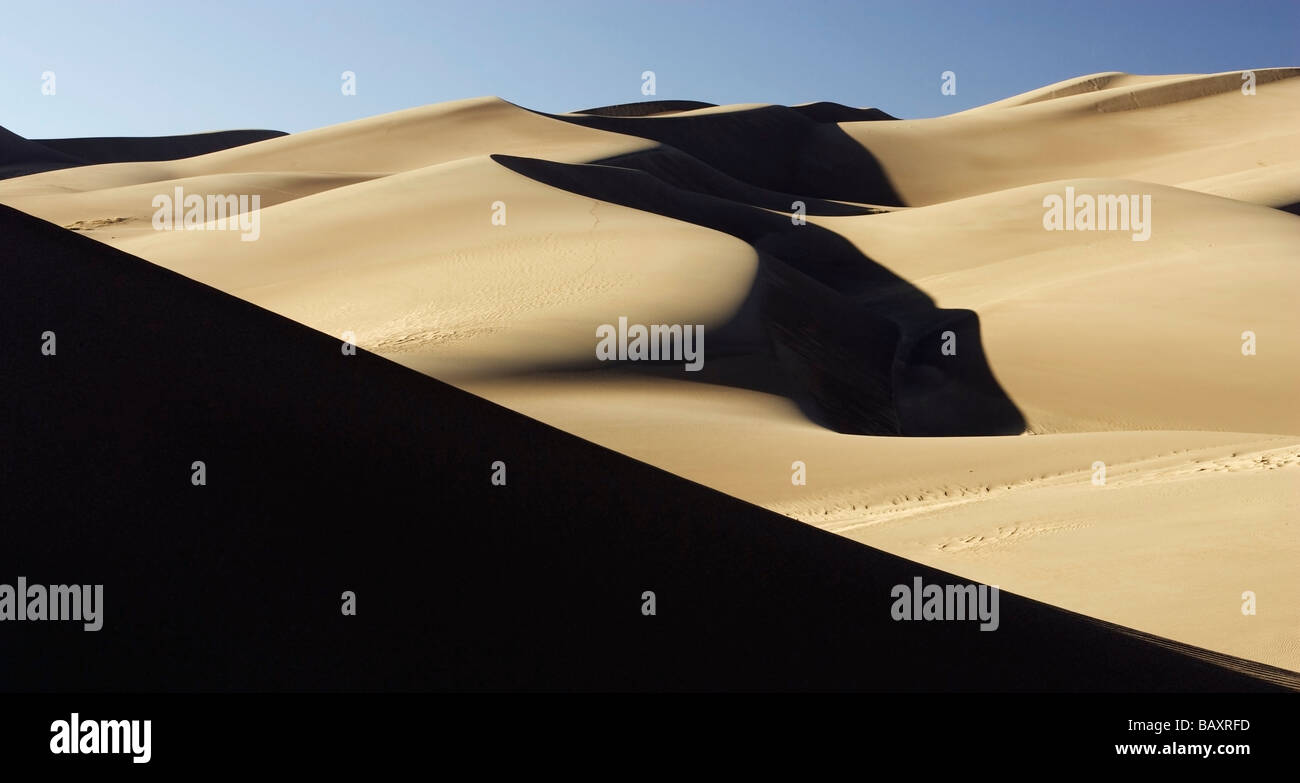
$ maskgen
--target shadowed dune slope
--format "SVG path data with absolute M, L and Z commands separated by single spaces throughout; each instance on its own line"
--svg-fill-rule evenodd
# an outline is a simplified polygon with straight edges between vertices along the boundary
M 16 521 L 0 554 L 0 573 L 103 583 L 109 614 L 100 633 L 66 633 L 54 623 L 35 624 L 8 646 L 0 690 L 336 690 L 345 671 L 348 689 L 773 689 L 1251 691 L 1297 687 L 1289 673 L 1140 634 L 1003 592 L 996 634 L 968 622 L 908 623 L 890 620 L 890 588 L 916 577 L 943 585 L 949 576 L 756 508 L 599 447 L 366 353 L 343 356 L 335 339 L 128 255 L 2 207 L 0 227 L 11 244 L 0 264 L 0 329 L 15 336 L 57 331 L 57 355 L 31 350 L 0 353 L 9 400 L 23 415 L 0 418 L 0 475 L 11 488 L 7 510 Z M 362 611 L 341 619 L 337 595 L 355 590 Z M 491 486 L 489 465 L 499 458 L 510 466 L 507 487 Z M 657 616 L 640 614 L 644 590 L 656 590 Z M 189 481 L 195 459 L 206 461 L 207 485 Z
M 174 160 L 199 155 L 287 135 L 283 131 L 261 130 L 236 130 L 174 136 L 150 137 L 112 137 L 26 140 L 0 127 L 0 180 L 71 167 L 121 162 Z
M 1025 421 L 999 388 L 980 351 L 978 317 L 969 310 L 940 311 L 924 293 L 857 251 L 840 236 L 815 226 L 794 225 L 788 217 L 710 196 L 679 190 L 642 171 L 609 166 L 569 165 L 533 159 L 492 156 L 500 164 L 545 183 L 586 196 L 705 226 L 743 239 L 757 249 L 762 263 L 751 298 L 757 311 L 756 319 L 791 378 L 799 379 L 818 406 L 819 418 L 836 430 L 855 433 L 935 435 L 1020 434 Z M 956 329 L 967 338 L 969 349 L 954 357 L 941 357 L 937 350 L 943 330 Z
M 78 161 L 73 157 L 44 146 L 37 142 L 29 140 L 0 126 L 0 179 L 30 174 L 78 165 Z
M 644 171 L 659 180 L 674 187 L 784 213 L 793 213 L 797 202 L 802 204 L 805 215 L 863 215 L 883 211 L 864 206 L 822 199 L 803 194 L 783 193 L 765 189 L 728 175 L 689 155 L 669 146 L 657 146 L 650 149 L 609 158 L 593 162 L 602 165 Z
M 679 149 L 728 175 L 769 190 L 877 205 L 898 206 L 903 203 L 871 153 L 843 132 L 835 122 L 819 122 L 798 109 L 782 106 L 724 107 L 661 117 L 615 117 L 572 115 L 548 115 L 574 124 L 646 138 Z
M 288 135 L 284 131 L 266 130 L 231 130 L 206 133 L 156 137 L 124 137 L 40 139 L 38 143 L 74 157 L 86 164 L 114 163 L 119 162 L 173 160 L 201 155 Z
M 1292 298 L 1300 288 L 1300 219 L 1265 206 L 1131 180 L 1069 178 L 908 210 L 862 217 L 811 217 L 810 221 L 840 234 L 864 254 L 932 296 L 940 307 L 967 307 L 981 316 L 985 352 L 1009 396 L 1025 412 L 1035 433 L 1155 429 L 1300 434 L 1300 410 L 1293 401 L 1300 384 L 1300 337 Z M 1042 227 L 1044 197 L 1062 196 L 1069 187 L 1079 194 L 1144 194 L 1150 197 L 1149 237 L 1134 242 L 1134 229 L 1098 231 L 1045 231 Z M 1242 335 L 1248 331 L 1266 348 L 1244 356 Z
M 862 108 L 850 107 L 832 102 L 821 101 L 812 103 L 795 105 L 790 108 L 819 123 L 891 120 L 896 120 L 897 118 L 877 108 Z
M 716 104 L 698 101 L 684 100 L 657 100 L 613 105 L 572 112 L 576 114 L 603 116 L 634 117 L 668 114 L 697 109 L 714 107 Z

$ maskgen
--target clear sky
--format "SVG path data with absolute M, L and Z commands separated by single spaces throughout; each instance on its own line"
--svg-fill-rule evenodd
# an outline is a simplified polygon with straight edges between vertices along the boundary
M 1255 0 L 1245 3 L 1175 0 L 981 2 L 977 0 L 751 0 L 456 0 L 342 2 L 135 0 L 118 2 L 13 0 L 0 8 L 0 124 L 26 137 L 173 134 L 233 128 L 270 128 L 293 132 L 434 102 L 490 94 L 543 111 L 566 111 L 641 100 L 641 72 L 656 71 L 656 99 L 781 103 L 829 100 L 856 106 L 875 106 L 902 118 L 947 114 L 1075 76 L 1113 70 L 1135 73 L 1203 73 L 1300 64 L 1300 0 Z M 356 95 L 345 97 L 340 89 L 344 70 L 356 73 Z M 955 72 L 957 95 L 941 95 L 941 73 Z M 41 93 L 46 71 L 54 73 L 54 96 Z

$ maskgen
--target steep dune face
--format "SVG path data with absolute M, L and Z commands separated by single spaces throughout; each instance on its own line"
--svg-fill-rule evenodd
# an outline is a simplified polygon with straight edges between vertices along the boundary
M 670 146 L 657 146 L 652 148 L 596 161 L 599 165 L 645 172 L 660 182 L 679 189 L 713 196 L 781 213 L 789 213 L 800 204 L 807 215 L 858 215 L 879 213 L 887 210 L 815 197 L 806 193 L 781 192 L 754 185 L 744 179 L 725 174 L 701 160 Z
M 720 107 L 659 117 L 631 117 L 571 115 L 551 115 L 582 126 L 644 137 L 684 152 L 733 177 L 770 190 L 863 203 L 893 206 L 902 203 L 871 153 L 855 142 L 834 122 L 820 122 L 808 115 L 817 115 L 816 109 L 803 111 L 782 106 Z M 735 143 L 743 137 L 745 144 Z
M 1019 434 L 1025 423 L 990 373 L 979 348 L 978 317 L 968 310 L 939 310 L 924 293 L 857 251 L 839 235 L 813 225 L 797 225 L 786 216 L 725 200 L 678 189 L 642 171 L 605 166 L 578 166 L 498 156 L 496 160 L 516 171 L 565 190 L 706 226 L 746 241 L 760 254 L 760 272 L 751 293 L 759 326 L 785 375 L 799 382 L 796 398 L 810 400 L 817 420 L 838 431 L 859 434 L 948 435 L 971 434 Z M 926 350 L 948 329 L 961 329 L 968 337 L 968 349 L 944 362 L 932 360 L 940 354 Z
M 475 99 L 396 113 L 178 161 L 90 166 L 0 182 L 0 201 L 51 220 L 635 458 L 871 545 L 1103 619 L 1300 671 L 1300 606 L 1277 597 L 1296 593 L 1300 542 L 1289 527 L 1300 508 L 1300 417 L 1292 401 L 1300 378 L 1300 335 L 1295 314 L 1300 218 L 1276 208 L 1300 203 L 1300 78 L 1296 69 L 1257 70 L 1255 95 L 1242 95 L 1240 76 L 1085 76 L 944 118 L 894 121 L 882 112 L 828 104 L 708 106 L 662 102 L 546 116 L 494 99 Z M 150 198 L 178 186 L 199 194 L 252 193 L 262 197 L 256 242 L 229 231 L 153 231 Z M 607 362 L 596 355 L 597 328 L 619 322 L 703 326 L 705 364 L 695 373 L 678 362 Z M 1048 203 L 1069 193 L 1139 197 L 1128 225 L 1115 230 L 1047 230 Z M 1241 591 L 1271 595 L 1278 609 L 1242 622 Z M 807 483 L 791 481 L 795 462 L 807 468 Z
M 47 147 L 0 127 L 0 179 L 30 174 L 78 165 L 76 158 Z
M 877 108 L 864 108 L 850 107 L 832 102 L 821 101 L 811 103 L 795 105 L 790 108 L 819 123 L 894 120 L 898 119 Z
M 152 137 L 121 137 L 44 139 L 38 140 L 41 145 L 71 156 L 88 165 L 122 162 L 173 160 L 201 155 L 289 135 L 282 131 L 264 130 L 235 130 L 183 135 Z
M 685 100 L 659 100 L 607 106 L 572 112 L 574 114 L 605 116 L 632 117 L 655 116 L 712 107 L 717 105 L 705 102 Z
M 286 135 L 282 131 L 259 130 L 239 130 L 176 136 L 148 137 L 117 137 L 27 140 L 0 127 L 0 180 L 72 167 L 127 161 L 156 161 L 186 158 Z

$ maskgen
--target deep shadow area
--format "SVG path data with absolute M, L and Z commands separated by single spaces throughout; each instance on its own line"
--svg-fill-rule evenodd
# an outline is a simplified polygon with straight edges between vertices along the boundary
M 636 117 L 714 107 L 717 104 L 690 100 L 655 100 L 651 101 L 636 102 L 599 107 L 573 112 L 575 114 L 623 117 Z
M 819 123 L 853 122 L 891 120 L 899 119 L 877 108 L 863 108 L 851 107 L 833 102 L 822 101 L 807 104 L 792 106 L 791 109 Z
M 548 114 L 544 116 L 589 127 L 650 139 L 675 148 L 736 179 L 773 191 L 884 206 L 906 206 L 874 156 L 832 121 L 823 122 L 813 118 L 824 115 L 830 110 L 813 108 L 801 110 L 783 106 L 766 106 L 752 109 L 682 116 L 642 117 Z
M 849 434 L 936 435 L 998 435 L 1023 433 L 1026 421 L 990 371 L 981 343 L 978 317 L 973 311 L 939 309 L 925 293 L 866 256 L 842 236 L 813 224 L 796 225 L 790 217 L 747 204 L 672 186 L 643 170 L 605 165 L 564 164 L 496 154 L 492 159 L 516 172 L 563 190 L 723 231 L 754 246 L 761 263 L 751 293 L 734 322 L 723 329 L 721 346 L 728 346 L 728 332 L 765 334 L 768 349 L 800 394 L 794 398 L 815 422 Z M 678 377 L 756 389 L 748 375 L 727 377 L 682 375 Z M 944 354 L 945 335 L 950 332 L 957 354 Z M 624 161 L 632 167 L 656 157 L 630 156 Z M 706 366 L 711 344 L 706 340 Z
M 64 622 L 0 622 L 0 691 L 748 689 L 1255 691 L 1294 685 L 1295 677 L 1279 670 L 1152 639 L 1010 594 L 1001 595 L 999 630 L 982 633 L 973 622 L 898 622 L 890 619 L 891 587 L 917 577 L 941 585 L 953 578 L 752 506 L 556 430 L 371 354 L 343 355 L 338 340 L 71 232 L 0 206 L 7 251 L 0 260 L 0 370 L 8 412 L 0 421 L 0 485 L 5 508 L 0 583 L 104 584 L 104 629 L 96 634 Z M 356 591 L 357 616 L 342 617 L 340 594 Z M 489 482 L 496 459 L 508 464 L 506 487 Z M 642 593 L 656 591 L 657 614 L 642 616 Z M 194 460 L 206 462 L 206 486 L 191 483 Z M 55 356 L 40 351 L 47 330 L 56 334 Z
M 35 141 L 29 140 L 0 126 L 0 179 L 2 179 L 81 165 L 79 161 L 71 156 L 41 145 Z
M 659 146 L 653 148 L 595 161 L 593 165 L 613 166 L 643 171 L 674 187 L 781 212 L 791 213 L 797 202 L 802 204 L 806 215 L 838 216 L 873 214 L 883 211 L 859 205 L 818 198 L 804 194 L 786 193 L 766 189 L 732 177 L 673 147 Z
M 718 104 L 689 100 L 653 100 L 600 107 L 572 112 L 576 114 L 614 117 L 644 117 L 714 107 Z M 897 118 L 877 108 L 860 108 L 847 106 L 834 102 L 821 101 L 788 107 L 794 111 L 816 122 L 823 123 L 893 120 Z
M 157 161 L 183 159 L 287 135 L 284 131 L 268 130 L 229 130 L 204 133 L 153 137 L 114 137 L 47 139 L 39 139 L 35 142 L 73 157 L 85 164 L 97 164 L 136 161 Z
M 235 130 L 172 136 L 148 137 L 100 137 L 29 140 L 0 127 L 0 179 L 22 176 L 53 170 L 105 163 L 177 160 L 287 135 L 283 131 L 265 130 Z

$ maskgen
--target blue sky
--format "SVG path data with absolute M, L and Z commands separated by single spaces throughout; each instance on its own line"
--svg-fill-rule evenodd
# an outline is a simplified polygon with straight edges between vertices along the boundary
M 416 2 L 243 2 L 93 2 L 7 3 L 0 32 L 0 124 L 24 136 L 157 135 L 234 128 L 271 128 L 293 132 L 433 102 L 490 94 L 542 111 L 563 111 L 641 100 L 641 72 L 654 70 L 658 99 L 785 103 L 825 100 L 880 108 L 902 118 L 946 114 L 1074 76 L 1108 70 L 1142 73 L 1189 73 L 1300 65 L 1300 0 L 1266 0 L 1241 5 L 1203 0 L 1056 3 L 901 0 L 756 0 L 579 0 Z M 957 95 L 940 94 L 941 73 L 949 69 L 957 74 Z M 355 72 L 357 95 L 342 95 L 340 73 Z M 54 72 L 55 95 L 42 95 L 42 73 Z

